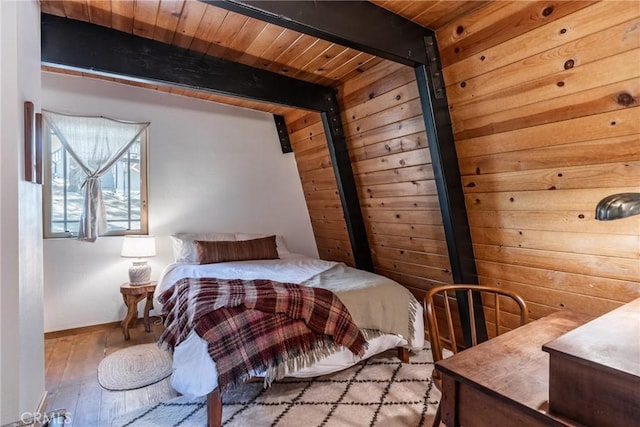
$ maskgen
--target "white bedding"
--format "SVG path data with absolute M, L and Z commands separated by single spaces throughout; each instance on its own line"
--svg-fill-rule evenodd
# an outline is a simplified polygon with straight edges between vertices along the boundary
M 264 279 L 298 284 L 332 267 L 338 263 L 329 261 L 325 261 L 298 254 L 282 254 L 279 259 L 239 261 L 209 264 L 173 263 L 166 267 L 161 274 L 155 293 L 158 295 L 168 289 L 178 280 L 188 277 L 200 278 L 205 277 L 212 277 L 222 279 L 241 279 L 245 280 Z
M 188 277 L 213 277 L 221 279 L 265 279 L 299 284 L 324 271 L 329 269 L 338 263 L 311 258 L 296 254 L 282 254 L 280 259 L 229 262 L 213 264 L 172 264 L 166 267 L 162 273 L 156 291 L 156 296 L 168 289 L 178 280 Z M 191 398 L 206 395 L 217 386 L 217 374 L 215 363 L 208 354 L 206 342 L 192 331 L 189 337 L 174 349 L 172 384 L 177 391 Z M 335 372 L 351 366 L 362 359 L 356 358 L 348 349 L 339 351 L 307 368 L 288 374 L 293 377 L 311 377 Z M 408 341 L 403 336 L 388 334 L 370 340 L 364 359 L 385 350 L 408 345 Z M 421 349 L 424 344 L 424 328 L 422 318 L 422 307 L 416 301 L 416 316 L 414 324 L 414 336 L 411 343 L 412 349 Z

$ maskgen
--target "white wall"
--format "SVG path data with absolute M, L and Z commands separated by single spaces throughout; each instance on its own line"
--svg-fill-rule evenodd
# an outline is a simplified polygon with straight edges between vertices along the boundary
M 23 165 L 24 123 L 23 105 L 26 100 L 33 102 L 38 112 L 40 105 L 40 14 L 37 2 L 0 1 L 0 71 L 1 97 L 0 142 L 0 339 L 0 425 L 18 420 L 23 413 L 34 413 L 44 393 L 44 342 L 43 331 L 42 228 L 41 189 L 39 185 L 25 182 Z
M 149 136 L 149 233 L 157 236 L 158 256 L 151 259 L 152 279 L 157 279 L 163 267 L 172 261 L 169 235 L 176 232 L 193 231 L 248 232 L 283 234 L 290 250 L 317 257 L 317 250 L 293 154 L 282 154 L 272 115 L 94 79 L 43 73 L 42 108 L 65 112 L 101 115 L 135 121 L 150 121 Z M 124 317 L 125 312 L 118 286 L 127 280 L 127 271 L 130 261 L 119 257 L 122 237 L 103 237 L 93 244 L 66 239 L 48 239 L 44 241 L 45 277 L 45 331 L 53 331 L 120 320 Z

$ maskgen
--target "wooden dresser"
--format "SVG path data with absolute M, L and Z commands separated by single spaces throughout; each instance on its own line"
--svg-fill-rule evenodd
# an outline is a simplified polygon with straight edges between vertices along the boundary
M 544 345 L 543 350 L 549 353 L 549 406 L 551 412 L 592 427 L 607 426 L 626 426 L 637 425 L 640 419 L 640 298 L 591 321 Z
M 572 420 L 552 414 L 548 411 L 549 369 L 549 356 L 541 350 L 542 345 L 553 340 L 593 319 L 590 315 L 563 310 L 542 318 L 437 362 L 435 368 L 442 374 L 442 421 L 449 427 L 463 426 L 472 427 L 494 427 L 498 426 L 555 427 L 578 426 Z

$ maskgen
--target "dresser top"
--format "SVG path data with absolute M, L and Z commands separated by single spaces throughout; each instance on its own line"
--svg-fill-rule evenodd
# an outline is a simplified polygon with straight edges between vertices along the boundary
M 600 369 L 607 369 L 639 377 L 640 373 L 640 297 L 575 329 L 544 345 L 542 349 L 553 355 L 572 358 L 586 364 L 598 365 Z

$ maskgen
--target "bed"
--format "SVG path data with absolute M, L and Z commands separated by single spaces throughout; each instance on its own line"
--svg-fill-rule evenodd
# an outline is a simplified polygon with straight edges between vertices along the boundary
M 424 330 L 421 305 L 406 288 L 383 276 L 349 267 L 342 263 L 325 261 L 289 252 L 282 237 L 274 237 L 278 255 L 269 259 L 255 259 L 199 264 L 196 242 L 233 242 L 256 241 L 265 237 L 261 235 L 238 233 L 208 233 L 186 234 L 173 235 L 175 262 L 167 266 L 162 273 L 156 289 L 156 299 L 163 300 L 160 296 L 170 294 L 174 286 L 199 281 L 218 280 L 222 283 L 227 280 L 264 280 L 297 284 L 326 289 L 334 293 L 351 314 L 356 325 L 363 332 L 368 344 L 361 358 L 345 347 L 337 346 L 326 356 L 307 364 L 285 364 L 277 369 L 255 375 L 263 377 L 266 385 L 285 376 L 294 377 L 312 377 L 332 373 L 354 365 L 363 359 L 390 349 L 400 348 L 399 357 L 408 358 L 408 350 L 422 348 L 424 344 Z M 173 370 L 171 381 L 176 391 L 188 397 L 208 396 L 210 425 L 220 423 L 221 413 L 217 365 L 210 352 L 209 344 L 193 330 L 174 347 Z

